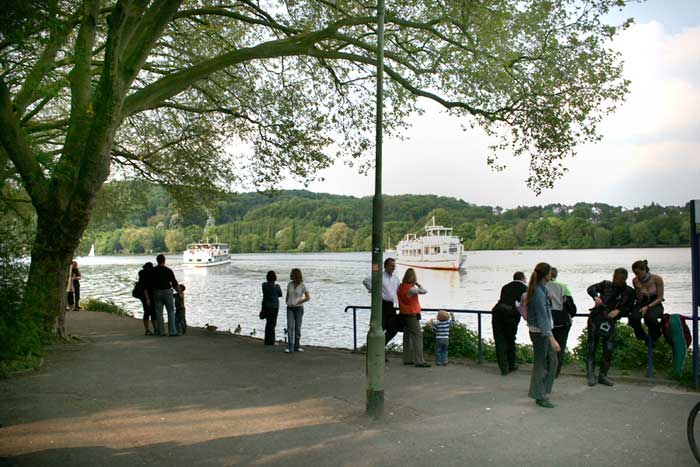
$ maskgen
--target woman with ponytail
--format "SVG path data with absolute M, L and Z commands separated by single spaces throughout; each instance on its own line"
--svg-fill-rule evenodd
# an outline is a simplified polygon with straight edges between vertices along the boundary
M 534 361 L 529 392 L 529 397 L 533 398 L 538 406 L 549 408 L 556 407 L 549 401 L 548 396 L 551 392 L 557 369 L 557 354 L 560 350 L 559 345 L 553 336 L 552 331 L 553 322 L 551 311 L 551 301 L 544 285 L 550 280 L 551 266 L 546 263 L 538 263 L 531 276 L 526 297 L 527 312 L 527 321 L 534 352 Z
M 648 329 L 651 339 L 655 343 L 662 334 L 662 330 L 660 322 L 664 309 L 662 303 L 664 299 L 664 282 L 661 276 L 651 273 L 646 259 L 633 262 L 632 269 L 634 275 L 633 284 L 636 295 L 636 302 L 629 319 L 629 323 L 634 330 L 636 338 L 646 342 L 647 336 L 641 324 L 642 318 Z

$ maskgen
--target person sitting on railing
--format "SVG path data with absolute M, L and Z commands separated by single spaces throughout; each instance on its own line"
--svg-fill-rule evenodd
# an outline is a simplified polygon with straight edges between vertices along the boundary
M 661 276 L 650 272 L 646 259 L 633 262 L 632 271 L 635 276 L 633 282 L 637 302 L 633 309 L 629 319 L 629 324 L 633 327 L 636 338 L 643 341 L 647 341 L 647 336 L 642 326 L 642 318 L 647 326 L 651 340 L 654 344 L 662 335 L 661 320 L 663 315 L 664 309 L 662 304 L 664 300 L 664 282 Z
M 552 311 L 553 325 L 552 332 L 554 337 L 560 346 L 560 350 L 557 354 L 558 363 L 556 371 L 556 378 L 560 374 L 563 363 L 569 331 L 572 324 L 572 319 L 576 313 L 576 309 L 570 289 L 566 284 L 557 281 L 558 271 L 555 267 L 551 267 L 551 279 L 545 286 L 552 302 Z
M 518 369 L 515 352 L 515 341 L 518 327 L 520 320 L 520 315 L 516 307 L 516 303 L 527 290 L 527 286 L 525 276 L 523 272 L 516 272 L 513 276 L 513 280 L 502 287 L 499 300 L 492 310 L 492 325 L 498 365 L 503 376 Z
M 394 258 L 387 258 L 384 262 L 384 272 L 382 275 L 382 327 L 385 332 L 385 345 L 389 343 L 402 328 L 399 317 L 395 309 L 395 305 L 398 301 L 397 296 L 397 292 L 400 282 L 398 276 L 394 273 L 396 265 Z M 371 276 L 363 280 L 363 284 L 371 293 Z
M 588 385 L 593 387 L 596 383 L 595 372 L 595 361 L 598 342 L 602 341 L 603 348 L 600 371 L 597 382 L 604 385 L 613 386 L 613 382 L 608 378 L 607 374 L 611 364 L 616 323 L 621 317 L 629 315 L 635 302 L 635 292 L 626 282 L 628 275 L 627 269 L 619 268 L 614 271 L 612 281 L 606 280 L 588 287 L 587 292 L 594 300 L 595 305 L 590 310 L 588 321 L 588 332 L 587 373 Z

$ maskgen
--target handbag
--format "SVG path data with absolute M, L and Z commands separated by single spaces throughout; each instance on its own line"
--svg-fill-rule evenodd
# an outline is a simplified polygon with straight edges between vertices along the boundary
M 264 308 L 262 308 L 259 314 L 259 318 L 262 320 L 263 320 L 267 319 L 268 315 L 267 310 Z

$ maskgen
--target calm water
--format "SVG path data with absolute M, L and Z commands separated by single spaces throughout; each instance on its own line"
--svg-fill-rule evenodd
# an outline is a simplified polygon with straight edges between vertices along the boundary
M 235 329 L 240 323 L 244 334 L 256 333 L 256 337 L 262 337 L 265 322 L 258 319 L 262 283 L 268 269 L 276 270 L 284 291 L 291 267 L 300 267 L 313 300 L 306 304 L 302 333 L 302 344 L 352 348 L 352 314 L 343 312 L 346 305 L 368 305 L 371 299 L 361 282 L 370 273 L 370 253 L 314 253 L 310 254 L 249 254 L 233 255 L 232 264 L 211 268 L 189 269 L 180 266 L 181 255 L 168 256 L 167 264 L 174 269 L 177 279 L 186 285 L 187 321 L 192 325 L 215 324 L 220 330 Z M 454 308 L 490 310 L 497 300 L 501 286 L 510 281 L 514 271 L 521 270 L 528 276 L 537 262 L 546 261 L 559 269 L 559 280 L 569 284 L 580 312 L 584 312 L 593 304 L 585 289 L 592 283 L 611 278 L 613 269 L 620 266 L 628 268 L 636 259 L 647 259 L 653 272 L 663 275 L 666 286 L 666 312 L 690 314 L 691 310 L 691 269 L 689 248 L 667 249 L 574 250 L 540 251 L 490 251 L 468 252 L 465 273 L 418 270 L 418 280 L 428 290 L 428 294 L 421 297 L 421 304 L 427 308 Z M 78 258 L 82 274 L 82 296 L 113 300 L 139 319 L 142 314 L 140 302 L 131 297 L 131 289 L 143 262 L 155 260 L 152 256 Z M 364 343 L 369 315 L 369 311 L 358 311 L 358 343 Z M 585 328 L 585 319 L 575 319 L 569 343 Z M 287 316 L 281 312 L 277 330 L 278 339 L 282 338 Z M 476 330 L 476 317 L 463 315 L 457 318 Z M 529 342 L 526 326 L 521 323 L 518 336 L 518 342 Z M 483 324 L 485 337 L 491 338 L 490 320 L 487 316 Z M 400 277 L 406 269 L 398 265 Z

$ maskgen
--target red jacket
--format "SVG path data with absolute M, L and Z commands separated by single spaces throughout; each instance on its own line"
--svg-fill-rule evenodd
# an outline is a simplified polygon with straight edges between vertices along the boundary
M 421 307 L 419 302 L 418 295 L 409 295 L 408 292 L 414 286 L 409 283 L 401 283 L 397 291 L 400 314 L 411 315 L 419 314 L 421 311 Z

